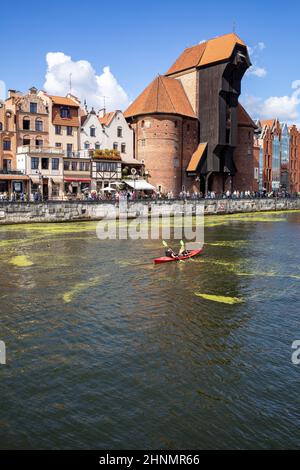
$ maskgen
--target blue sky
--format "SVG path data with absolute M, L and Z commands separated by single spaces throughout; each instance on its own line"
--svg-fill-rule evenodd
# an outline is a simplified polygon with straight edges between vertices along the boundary
M 158 73 L 164 73 L 186 46 L 196 45 L 199 41 L 231 32 L 235 22 L 237 34 L 253 49 L 252 58 L 261 76 L 249 75 L 243 81 L 243 100 L 254 117 L 273 112 L 283 119 L 300 123 L 300 67 L 299 58 L 300 42 L 299 27 L 300 5 L 296 1 L 291 8 L 288 3 L 269 1 L 255 1 L 249 2 L 233 1 L 166 0 L 148 2 L 132 0 L 128 2 L 116 0 L 112 1 L 86 0 L 82 3 L 53 0 L 46 5 L 34 0 L 20 3 L 13 11 L 9 2 L 1 6 L 0 42 L 6 46 L 1 48 L 0 77 L 7 87 L 24 91 L 32 85 L 43 89 L 46 84 L 55 91 L 60 91 L 58 80 L 63 82 L 62 92 L 69 87 L 67 77 L 71 70 L 74 89 L 78 86 L 82 93 L 86 93 L 89 104 L 94 104 L 101 94 L 107 93 L 107 106 L 125 106 L 127 101 L 135 98 Z M 45 76 L 47 69 L 46 55 L 50 52 L 59 52 L 63 54 L 48 56 L 51 72 L 46 82 Z M 93 84 L 97 82 L 97 89 L 92 90 Z

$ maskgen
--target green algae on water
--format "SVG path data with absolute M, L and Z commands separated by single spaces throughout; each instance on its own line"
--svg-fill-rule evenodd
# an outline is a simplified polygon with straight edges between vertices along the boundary
M 10 261 L 10 265 L 11 264 L 18 267 L 29 267 L 33 265 L 33 264 L 27 256 L 23 255 L 13 257 Z
M 240 298 L 234 297 L 223 296 L 206 294 L 202 293 L 195 293 L 196 296 L 204 299 L 207 300 L 219 303 L 227 304 L 231 305 L 244 303 L 244 300 Z
M 65 303 L 71 303 L 74 298 L 75 297 L 83 291 L 84 291 L 91 287 L 99 285 L 105 278 L 110 277 L 107 275 L 102 275 L 104 276 L 99 276 L 92 278 L 88 279 L 90 280 L 80 282 L 76 284 L 68 291 L 63 294 L 63 299 Z

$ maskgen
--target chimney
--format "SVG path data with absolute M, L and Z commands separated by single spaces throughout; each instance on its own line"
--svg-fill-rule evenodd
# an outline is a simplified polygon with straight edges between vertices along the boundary
M 99 110 L 98 115 L 99 118 L 103 118 L 104 117 L 106 113 L 106 110 L 107 109 L 103 108 Z
M 8 98 L 12 98 L 16 96 L 17 93 L 16 90 L 10 89 L 8 91 Z

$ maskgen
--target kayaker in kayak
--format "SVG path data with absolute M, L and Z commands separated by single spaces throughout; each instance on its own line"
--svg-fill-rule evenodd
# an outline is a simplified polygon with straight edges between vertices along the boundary
M 165 252 L 165 256 L 168 257 L 175 259 L 179 258 L 178 257 L 178 255 L 176 255 L 176 253 L 169 247 L 168 247 Z
M 189 253 L 190 252 L 186 250 L 185 244 L 182 240 L 181 242 L 181 246 L 178 254 L 178 257 L 185 256 L 187 256 Z

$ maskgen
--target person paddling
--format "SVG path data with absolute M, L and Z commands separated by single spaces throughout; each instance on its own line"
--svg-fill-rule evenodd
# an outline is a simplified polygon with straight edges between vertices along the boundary
M 173 259 L 178 258 L 178 254 L 177 256 L 176 254 L 169 246 L 165 251 L 165 253 L 166 257 L 175 258 Z

